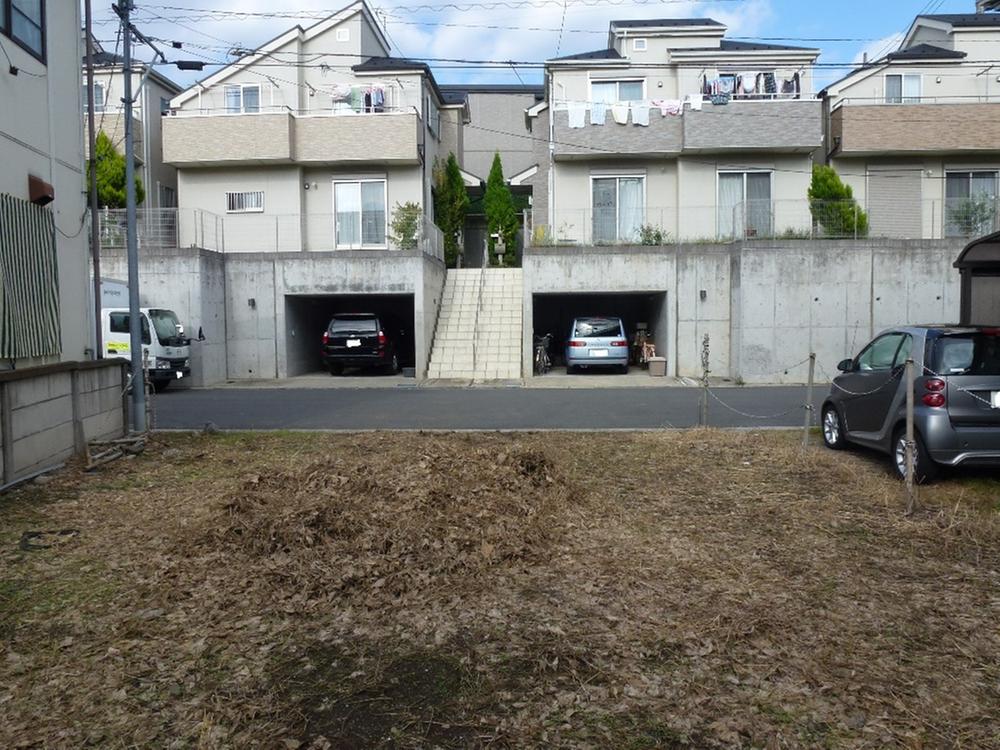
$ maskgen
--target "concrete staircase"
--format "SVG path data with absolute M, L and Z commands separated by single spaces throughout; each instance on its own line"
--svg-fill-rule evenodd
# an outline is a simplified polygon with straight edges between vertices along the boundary
M 481 307 L 478 314 L 475 377 L 476 381 L 513 380 L 521 379 L 522 314 L 523 308 L 523 273 L 521 268 L 486 269 L 485 273 Z
M 428 371 L 428 379 L 448 379 L 486 381 L 521 379 L 522 310 L 523 280 L 521 269 L 449 269 L 447 275 Z

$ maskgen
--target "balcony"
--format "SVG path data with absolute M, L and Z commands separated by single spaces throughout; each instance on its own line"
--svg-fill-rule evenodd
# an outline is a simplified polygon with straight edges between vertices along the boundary
M 97 131 L 105 133 L 120 153 L 124 153 L 125 135 L 125 126 L 124 109 L 108 107 L 103 110 L 95 113 L 95 123 Z M 139 164 L 143 163 L 143 128 L 142 121 L 137 115 L 133 115 L 132 122 L 132 127 L 134 142 L 134 156 Z M 89 138 L 84 138 L 85 159 L 90 159 Z M 83 119 L 83 128 L 85 134 L 89 125 L 88 117 L 85 112 Z
M 292 112 L 284 108 L 271 108 L 257 113 L 229 114 L 212 111 L 182 112 L 163 119 L 163 144 L 164 162 L 179 167 L 201 167 L 243 164 L 297 164 L 316 165 L 351 162 L 382 164 L 419 164 L 423 133 L 421 119 L 413 108 L 376 113 Z
M 383 252 L 419 252 L 439 260 L 444 260 L 444 236 L 429 217 L 422 216 L 398 236 L 394 236 L 391 225 L 386 227 L 385 235 L 378 246 L 352 248 L 336 241 L 336 217 L 332 214 L 229 214 L 222 216 L 199 209 L 140 209 L 136 213 L 136 229 L 137 245 L 140 252 L 173 248 L 196 248 L 226 253 L 295 253 L 357 250 L 368 255 Z M 102 249 L 122 251 L 126 248 L 127 218 L 125 209 L 102 209 L 98 214 L 99 235 Z
M 553 114 L 554 122 L 554 156 L 556 160 L 567 160 L 654 156 L 667 154 L 678 155 L 681 151 L 683 139 L 682 116 L 663 116 L 658 109 L 651 109 L 649 127 L 634 126 L 631 121 L 626 125 L 617 124 L 608 109 L 605 125 L 591 125 L 588 116 L 584 128 L 570 128 L 568 122 L 569 112 L 557 109 Z
M 832 112 L 830 129 L 835 153 L 840 156 L 899 155 L 917 155 L 931 153 L 972 154 L 1000 150 L 1000 102 L 975 102 L 937 101 L 925 99 L 919 104 L 888 104 L 857 100 L 846 100 Z
M 706 102 L 701 111 L 686 110 L 683 119 L 683 148 L 685 153 L 765 151 L 783 153 L 809 153 L 821 146 L 823 138 L 822 117 L 822 104 L 818 99 L 732 101 L 724 105 L 714 105 Z

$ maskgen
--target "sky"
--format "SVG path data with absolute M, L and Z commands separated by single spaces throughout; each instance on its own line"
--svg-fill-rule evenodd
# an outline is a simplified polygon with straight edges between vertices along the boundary
M 975 0 L 664 0 L 369 0 L 370 6 L 381 15 L 395 56 L 473 60 L 534 61 L 607 47 L 608 23 L 614 19 L 709 17 L 728 25 L 727 37 L 819 48 L 822 52 L 816 77 L 817 89 L 849 72 L 845 66 L 860 62 L 866 52 L 873 59 L 894 49 L 917 13 L 974 13 Z M 160 44 L 169 59 L 199 59 L 216 62 L 232 61 L 229 50 L 238 47 L 252 49 L 298 24 L 305 27 L 349 4 L 349 0 L 191 0 L 134 0 L 134 25 L 150 37 L 183 43 L 183 50 Z M 540 70 L 517 65 L 498 68 L 452 67 L 432 64 L 438 83 L 542 83 Z M 115 49 L 116 27 L 110 0 L 93 0 L 96 36 L 107 50 Z M 158 70 L 185 87 L 219 69 L 218 65 L 208 65 L 202 73 L 185 73 L 172 66 Z M 149 59 L 146 49 L 136 51 L 140 59 Z M 232 16 L 237 12 L 262 16 Z

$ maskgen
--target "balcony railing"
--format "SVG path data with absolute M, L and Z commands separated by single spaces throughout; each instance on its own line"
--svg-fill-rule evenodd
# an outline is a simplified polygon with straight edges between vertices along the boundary
M 287 252 L 349 250 L 419 250 L 426 255 L 444 260 L 443 234 L 428 217 L 419 217 L 415 225 L 394 235 L 391 226 L 386 226 L 384 216 L 373 221 L 366 216 L 356 227 L 348 227 L 342 216 L 341 231 L 338 239 L 334 214 L 267 215 L 261 214 L 229 214 L 222 216 L 196 209 L 138 209 L 136 224 L 138 250 L 157 248 L 197 248 L 222 252 Z M 126 211 L 121 209 L 104 209 L 99 212 L 99 231 L 102 248 L 122 250 L 126 247 Z M 352 229 L 358 229 L 355 237 Z
M 294 111 L 286 107 L 262 107 L 252 112 L 233 112 L 223 109 L 204 109 L 184 110 L 163 119 L 163 157 L 167 164 L 191 167 L 245 163 L 312 164 L 377 161 L 404 164 L 420 164 L 420 147 L 424 142 L 424 131 L 419 113 L 414 107 L 382 107 L 380 111 L 343 111 L 335 108 Z
M 990 196 L 971 199 L 926 200 L 913 206 L 909 203 L 868 210 L 856 201 L 752 200 L 728 206 L 649 207 L 617 210 L 613 208 L 557 210 L 552 214 L 526 212 L 524 236 L 529 247 L 638 246 L 666 246 L 681 243 L 720 242 L 791 239 L 937 239 L 977 237 L 1000 230 L 1000 199 Z

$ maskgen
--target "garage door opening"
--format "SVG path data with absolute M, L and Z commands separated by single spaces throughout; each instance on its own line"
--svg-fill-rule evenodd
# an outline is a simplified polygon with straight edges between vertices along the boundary
M 405 368 L 412 368 L 415 364 L 414 294 L 400 294 L 396 295 L 285 295 L 286 337 L 286 369 L 289 377 L 312 374 L 325 373 L 320 354 L 322 336 L 333 316 L 339 313 L 371 313 L 383 320 L 383 325 L 391 325 L 396 332 L 401 365 Z
M 533 333 L 536 337 L 550 332 L 553 336 L 550 351 L 554 366 L 561 367 L 565 365 L 564 349 L 569 336 L 573 320 L 578 317 L 601 316 L 621 317 L 630 343 L 641 325 L 651 332 L 658 356 L 666 356 L 667 330 L 667 292 L 645 292 L 639 293 L 536 294 L 533 297 Z

